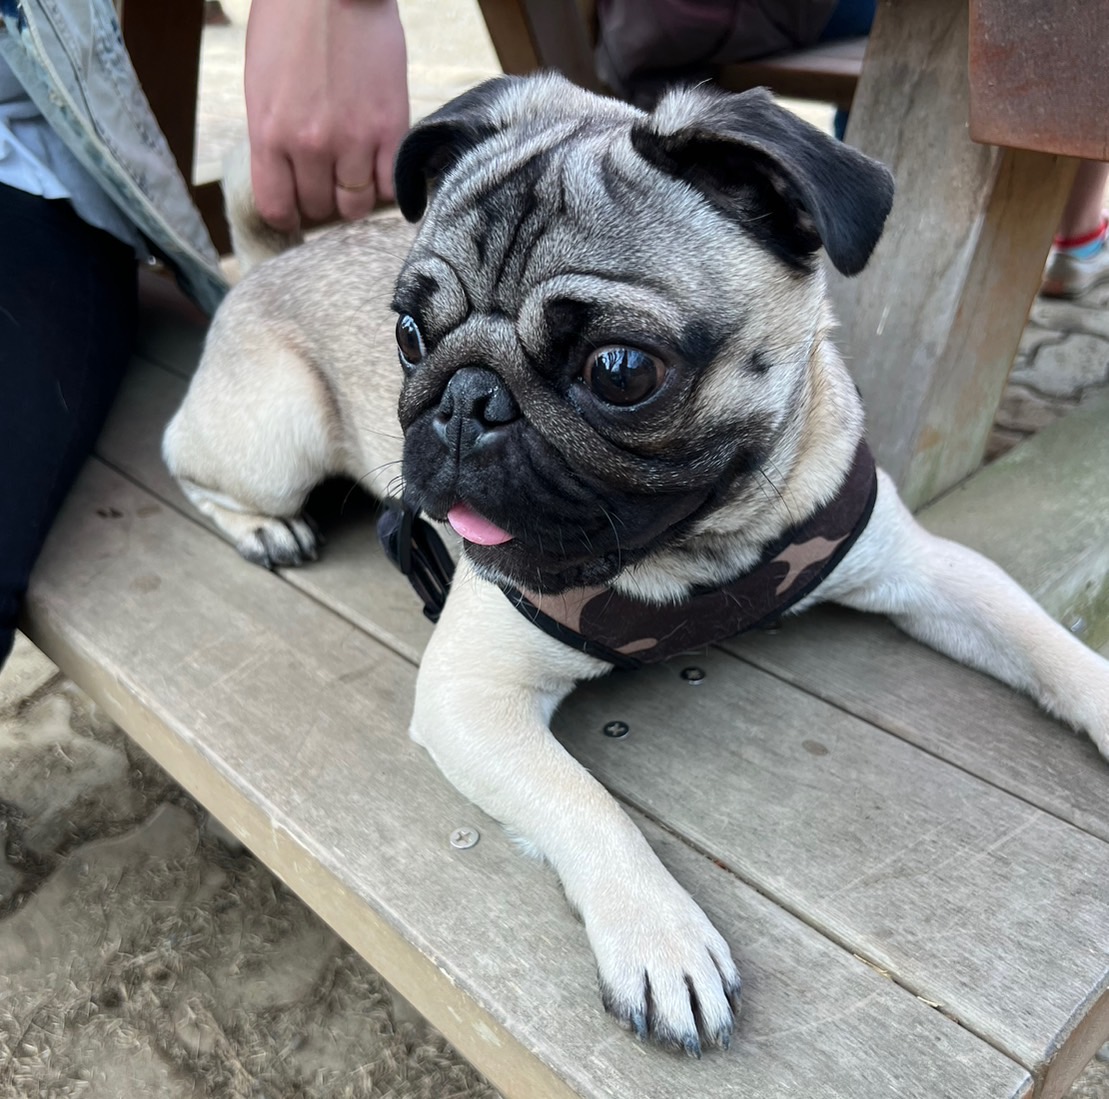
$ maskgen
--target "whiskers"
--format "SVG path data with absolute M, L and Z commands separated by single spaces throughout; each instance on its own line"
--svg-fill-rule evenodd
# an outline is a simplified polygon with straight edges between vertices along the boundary
M 608 521 L 613 533 L 616 545 L 616 551 L 617 559 L 616 564 L 618 572 L 623 566 L 622 557 L 622 548 L 620 538 L 615 519 L 611 512 L 606 508 L 602 508 L 603 513 Z
M 781 479 L 781 471 L 768 460 L 756 467 L 755 471 L 758 475 L 759 479 L 756 483 L 762 491 L 765 498 L 769 500 L 775 498 L 785 509 L 791 525 L 796 525 L 798 519 L 791 513 L 784 496 L 775 482 L 766 472 L 763 465 L 769 465 L 772 471 Z
M 364 483 L 388 468 L 401 466 L 401 460 L 398 459 L 383 463 L 366 472 L 354 481 L 343 498 L 341 510 L 345 508 L 355 490 L 361 488 L 372 495 L 376 495 L 372 488 L 365 488 Z M 384 494 L 386 496 L 402 496 L 404 484 L 403 474 L 396 474 L 387 484 Z

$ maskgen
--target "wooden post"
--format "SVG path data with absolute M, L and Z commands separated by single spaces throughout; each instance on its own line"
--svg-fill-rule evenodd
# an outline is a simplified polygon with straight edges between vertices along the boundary
M 849 124 L 848 142 L 892 167 L 899 191 L 884 236 L 866 270 L 852 281 L 832 274 L 831 293 L 842 324 L 839 341 L 866 403 L 870 444 L 911 507 L 919 507 L 973 471 L 981 462 L 990 428 L 1077 164 L 1070 158 L 973 144 L 968 135 L 967 0 L 881 0 Z
M 593 62 L 588 14 L 578 0 L 479 0 L 480 9 L 504 72 L 521 75 L 541 69 L 554 69 L 581 86 L 594 91 L 601 90 Z
M 145 0 L 132 0 L 122 8 L 122 25 L 128 51 L 144 92 L 181 172 L 189 186 L 213 243 L 221 255 L 231 252 L 230 237 L 223 209 L 222 194 L 218 183 L 195 184 L 193 178 L 199 74 L 204 6 L 203 0 L 161 0 L 157 5 Z
M 132 0 L 123 6 L 122 25 L 128 52 L 145 94 L 186 181 L 192 182 L 201 37 L 203 29 L 204 0 Z

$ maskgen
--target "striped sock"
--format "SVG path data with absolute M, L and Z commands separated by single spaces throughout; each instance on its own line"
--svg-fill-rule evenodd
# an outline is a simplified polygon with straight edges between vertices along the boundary
M 1102 248 L 1109 234 L 1109 216 L 1103 213 L 1101 222 L 1097 230 L 1076 237 L 1064 238 L 1056 237 L 1053 242 L 1054 247 L 1058 252 L 1062 252 L 1077 259 L 1089 259 L 1098 254 Z

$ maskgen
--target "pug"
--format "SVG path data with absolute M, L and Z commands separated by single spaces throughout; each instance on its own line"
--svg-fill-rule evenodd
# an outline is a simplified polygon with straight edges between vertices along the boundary
M 496 79 L 462 95 L 413 128 L 396 159 L 396 195 L 403 217 L 344 225 L 255 266 L 215 316 L 195 380 L 165 435 L 164 458 L 187 495 L 253 562 L 294 566 L 316 555 L 316 536 L 301 512 L 308 492 L 324 475 L 346 473 L 383 497 L 401 467 L 405 507 L 451 527 L 462 540 L 456 578 L 419 670 L 411 732 L 456 787 L 553 865 L 588 932 L 606 1009 L 635 1034 L 690 1053 L 728 1044 L 740 1002 L 740 978 L 726 941 L 667 871 L 618 803 L 551 736 L 548 719 L 576 682 L 685 650 L 824 600 L 886 615 L 915 638 L 1030 695 L 1109 752 L 1109 665 L 1060 626 L 992 562 L 920 528 L 865 448 L 861 400 L 835 346 L 822 257 L 850 276 L 868 261 L 893 200 L 886 169 L 779 108 L 763 90 L 731 96 L 705 87 L 670 90 L 650 114 L 548 76 Z M 242 252 L 265 256 L 291 243 L 261 231 L 243 165 L 228 177 L 229 207 Z

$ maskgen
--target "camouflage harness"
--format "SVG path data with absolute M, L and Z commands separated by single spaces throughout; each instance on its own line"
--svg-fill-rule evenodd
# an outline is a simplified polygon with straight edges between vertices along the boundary
M 641 601 L 606 587 L 577 589 L 556 595 L 542 595 L 501 586 L 512 604 L 540 629 L 565 644 L 621 668 L 635 668 L 665 660 L 776 622 L 817 587 L 843 559 L 868 523 L 877 494 L 876 463 L 865 442 L 860 442 L 851 468 L 837 494 L 809 518 L 789 529 L 766 549 L 754 567 L 722 586 L 695 590 L 678 603 L 655 604 Z M 386 512 L 378 527 L 388 555 L 408 577 L 425 604 L 425 614 L 435 621 L 444 603 L 454 565 L 432 528 L 403 507 Z

